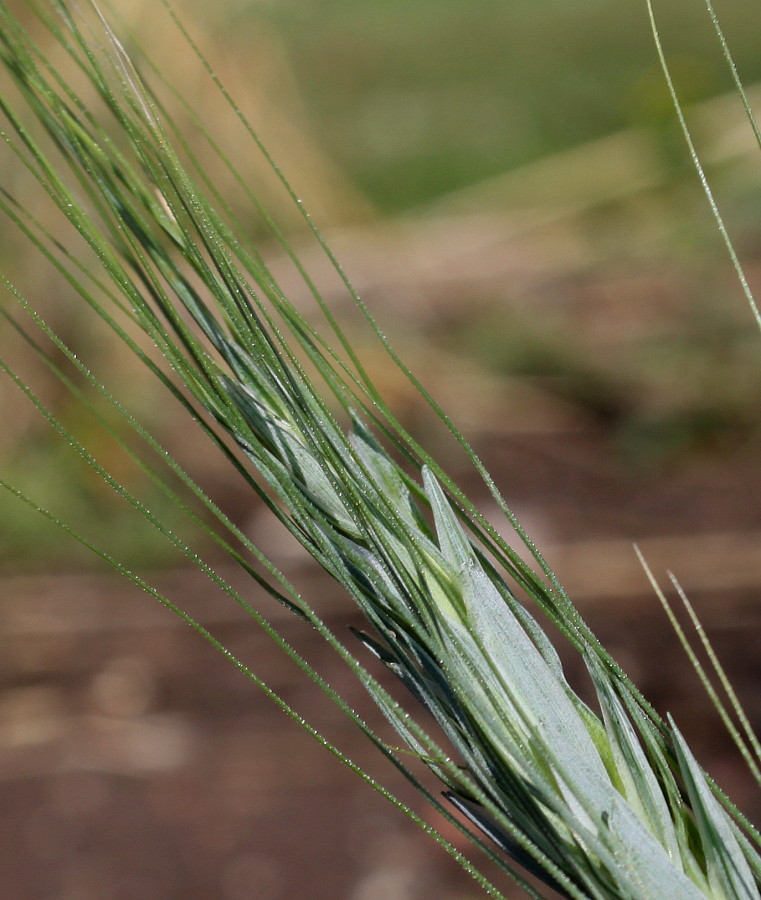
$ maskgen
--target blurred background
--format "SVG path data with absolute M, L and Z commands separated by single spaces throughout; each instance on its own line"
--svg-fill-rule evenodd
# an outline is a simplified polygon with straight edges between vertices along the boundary
M 755 724 L 760 723 L 761 473 L 758 466 L 761 378 L 759 337 L 678 130 L 641 2 L 448 0 L 188 0 L 177 4 L 180 16 L 295 187 L 393 344 L 471 440 L 510 503 L 594 629 L 661 713 L 672 712 L 707 769 L 745 812 L 758 818 L 761 806 L 635 560 L 635 540 L 659 576 L 670 567 L 686 587 Z M 0 846 L 0 894 L 12 898 L 83 900 L 108 898 L 469 900 L 482 894 L 433 842 L 302 733 L 228 663 L 149 597 L 103 569 L 92 556 L 12 499 L 3 499 L 0 520 L 0 812 L 7 832 Z M 410 801 L 461 847 L 458 834 L 433 816 L 273 645 L 86 468 L 6 379 L 0 386 L 2 474 L 168 592 L 351 756 Z M 140 47 L 193 103 L 187 110 L 159 85 L 179 125 L 296 303 L 309 310 L 309 297 L 233 180 L 196 128 L 199 117 L 285 230 L 400 418 L 499 524 L 492 500 L 435 419 L 379 350 L 269 171 L 162 10 L 146 0 L 113 0 L 117 27 L 128 48 Z M 347 599 L 284 537 L 156 385 L 13 228 L 5 227 L 0 252 L 3 270 L 238 523 L 265 548 L 341 635 L 357 620 Z M 703 7 L 693 0 L 671 0 L 658 11 L 662 37 L 691 126 L 751 285 L 761 282 L 761 159 Z M 373 724 L 383 728 L 365 695 L 330 652 L 228 567 L 8 328 L 1 351 L 104 464 L 249 596 Z M 739 0 L 726 0 L 717 8 L 751 98 L 761 99 L 761 10 Z M 42 218 L 47 207 L 20 166 L 2 152 L 2 183 Z M 577 662 L 568 660 L 570 677 L 585 692 Z

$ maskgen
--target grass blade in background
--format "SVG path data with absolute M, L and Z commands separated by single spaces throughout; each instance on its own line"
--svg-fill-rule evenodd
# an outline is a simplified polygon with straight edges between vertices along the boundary
M 720 234 L 729 254 L 733 267 L 757 325 L 761 330 L 761 314 L 747 278 L 703 167 L 675 87 L 671 71 L 662 45 L 652 0 L 646 0 L 648 12 L 659 61 L 665 77 L 668 89 L 679 123 L 680 128 L 687 144 L 690 157 L 698 175 Z M 723 50 L 732 72 L 734 80 L 754 132 L 758 136 L 756 124 L 719 23 L 710 0 L 706 0 L 707 9 L 722 45 Z
M 211 202 L 169 139 L 159 110 L 107 25 L 96 36 L 97 18 L 83 27 L 64 3 L 55 2 L 61 24 L 48 20 L 108 116 L 84 106 L 65 78 L 48 68 L 30 37 L 3 6 L 0 54 L 27 109 L 6 94 L 0 102 L 15 137 L 8 142 L 95 256 L 117 295 L 117 312 L 152 339 L 162 356 L 146 359 L 283 523 L 362 608 L 372 632 L 358 637 L 405 685 L 434 719 L 447 751 L 326 632 L 411 750 L 441 781 L 454 807 L 506 853 L 569 898 L 757 898 L 761 862 L 742 832 L 755 833 L 722 809 L 675 727 L 660 720 L 594 639 L 547 568 L 539 576 L 486 523 L 459 490 L 407 435 L 379 397 L 335 322 L 329 322 L 349 356 L 344 364 L 289 303 L 272 276 Z M 521 588 L 556 624 L 581 654 L 595 681 L 604 715 L 601 720 L 570 690 L 550 641 L 515 595 Z M 102 313 L 101 300 L 78 280 L 78 290 Z M 398 458 L 375 435 L 372 427 L 404 453 Z M 37 140 L 25 123 L 29 115 L 46 135 Z M 49 248 L 71 275 L 72 263 Z M 19 223 L 36 235 L 35 225 L 17 216 Z M 302 614 L 320 624 L 308 607 Z

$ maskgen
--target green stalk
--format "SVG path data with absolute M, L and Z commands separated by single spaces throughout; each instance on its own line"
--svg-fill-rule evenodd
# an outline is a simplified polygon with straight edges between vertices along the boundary
M 100 109 L 88 109 L 5 6 L 0 6 L 0 56 L 25 105 L 24 112 L 3 92 L 0 105 L 10 129 L 2 135 L 98 261 L 103 272 L 92 280 L 7 194 L 0 203 L 14 222 L 38 244 L 90 306 L 158 377 L 295 537 L 346 590 L 367 618 L 369 632 L 356 636 L 409 690 L 414 712 L 396 702 L 259 551 L 212 506 L 211 510 L 246 552 L 213 531 L 212 537 L 258 584 L 315 627 L 361 681 L 408 748 L 440 784 L 458 819 L 252 606 L 108 472 L 4 361 L 0 366 L 62 437 L 105 481 L 250 615 L 437 809 L 455 823 L 489 859 L 537 896 L 515 869 L 519 865 L 568 898 L 594 900 L 672 898 L 679 900 L 752 900 L 759 897 L 760 858 L 749 841 L 757 836 L 728 803 L 725 810 L 673 723 L 661 720 L 596 640 L 528 535 L 522 529 L 470 445 L 394 351 L 285 177 L 217 79 L 220 90 L 290 195 L 387 353 L 458 441 L 533 557 L 539 573 L 522 560 L 388 409 L 348 338 L 293 254 L 339 348 L 304 320 L 230 220 L 170 138 L 173 130 L 97 6 L 92 5 L 106 51 L 103 55 L 65 1 L 50 0 L 60 21 L 41 15 L 98 98 Z M 557 654 L 536 620 L 516 598 L 519 589 L 548 614 L 582 657 L 596 685 L 602 718 L 586 706 L 567 684 Z M 39 316 L 32 316 L 45 335 L 134 428 L 133 418 L 89 373 Z M 189 617 L 103 551 L 95 552 L 165 603 L 229 658 L 224 647 Z M 209 500 L 140 426 L 138 432 L 203 504 Z M 450 846 L 446 847 L 491 896 L 503 896 L 487 876 Z M 124 324 L 139 325 L 161 356 L 158 364 L 129 337 Z M 25 124 L 26 115 L 37 121 L 45 136 L 37 140 Z M 198 523 L 199 519 L 168 486 L 168 495 Z M 233 658 L 232 662 L 271 696 L 271 690 Z M 252 554 L 269 574 L 260 576 L 245 554 Z M 392 446 L 375 437 L 365 412 Z M 111 285 L 100 300 L 98 281 L 104 277 Z M 74 532 L 49 512 L 41 512 L 57 526 Z M 435 738 L 416 716 L 435 723 Z M 145 466 L 150 478 L 164 483 L 154 467 Z M 3 482 L 21 501 L 34 502 Z

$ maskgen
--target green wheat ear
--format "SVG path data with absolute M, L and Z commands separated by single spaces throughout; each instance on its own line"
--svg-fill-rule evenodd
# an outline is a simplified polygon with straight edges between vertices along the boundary
M 355 600 L 368 621 L 368 633 L 357 633 L 360 647 L 378 657 L 410 691 L 410 703 L 399 705 L 328 629 L 312 608 L 112 397 L 18 292 L 16 296 L 36 327 L 116 409 L 218 520 L 212 535 L 263 587 L 319 630 L 359 677 L 416 760 L 425 764 L 444 791 L 445 804 L 343 702 L 238 593 L 228 590 L 439 810 L 453 819 L 494 864 L 513 875 L 531 896 L 543 896 L 519 874 L 526 869 L 567 898 L 758 899 L 761 870 L 756 833 L 707 780 L 673 722 L 661 720 L 595 639 L 522 529 L 540 574 L 524 562 L 393 416 L 311 282 L 331 340 L 296 311 L 227 208 L 204 185 L 203 172 L 181 158 L 169 117 L 145 86 L 97 7 L 86 27 L 63 0 L 30 4 L 73 61 L 98 102 L 88 105 L 75 93 L 4 4 L 0 8 L 0 57 L 21 99 L 0 98 L 8 126 L 7 142 L 97 259 L 98 268 L 85 268 L 5 193 L 0 205 L 176 398 L 286 527 Z M 558 655 L 535 618 L 516 597 L 521 590 L 549 617 L 581 656 L 596 686 L 601 716 L 579 700 L 564 678 Z M 189 558 L 196 556 L 113 477 L 4 363 L 5 369 L 84 460 Z M 515 521 L 465 439 L 435 406 L 511 519 Z M 485 873 L 448 847 L 491 896 L 503 896 Z M 161 352 L 158 363 L 129 336 L 137 325 Z M 55 370 L 53 355 L 14 319 L 10 319 Z M 223 646 L 167 599 L 152 591 L 223 652 Z M 26 123 L 33 118 L 44 135 L 38 141 Z M 346 281 L 347 288 L 374 327 L 374 320 Z M 210 578 L 224 582 L 210 567 L 197 561 Z M 155 464 L 146 464 L 152 476 L 164 483 Z M 422 726 L 434 718 L 435 737 Z

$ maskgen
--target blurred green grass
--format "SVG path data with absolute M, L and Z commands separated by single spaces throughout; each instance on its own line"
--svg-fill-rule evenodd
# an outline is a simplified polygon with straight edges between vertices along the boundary
M 238 4 L 238 17 L 264 15 L 282 39 L 312 128 L 324 149 L 383 211 L 407 210 L 468 184 L 632 125 L 660 125 L 673 116 L 652 42 L 644 2 L 532 0 L 471 0 L 416 0 L 409 2 L 370 0 L 291 0 L 264 5 Z M 656 5 L 659 25 L 685 104 L 730 90 L 730 78 L 702 3 L 695 0 L 674 0 Z M 740 0 L 728 0 L 716 6 L 745 80 L 761 80 L 761 56 L 758 52 L 761 9 Z

